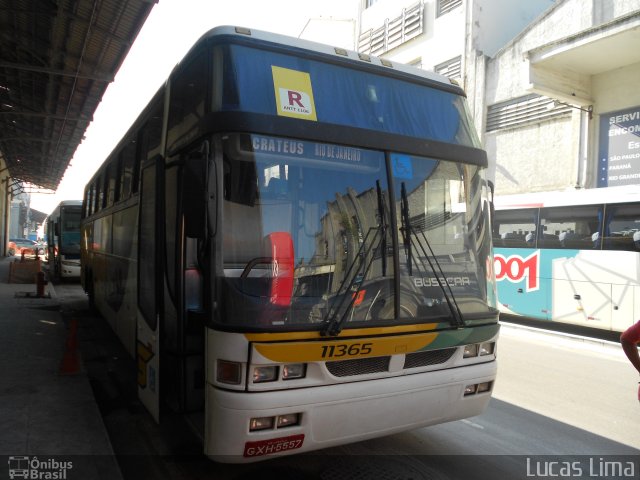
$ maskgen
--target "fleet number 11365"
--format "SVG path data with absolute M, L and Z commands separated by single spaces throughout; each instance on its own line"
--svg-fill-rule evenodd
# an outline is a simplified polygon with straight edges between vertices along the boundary
M 349 344 L 342 344 L 322 345 L 322 358 L 333 358 L 347 356 L 354 356 L 371 354 L 372 348 L 372 343 L 353 343 Z

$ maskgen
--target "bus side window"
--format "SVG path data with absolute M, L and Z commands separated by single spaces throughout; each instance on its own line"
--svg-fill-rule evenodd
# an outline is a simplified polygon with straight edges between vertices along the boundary
M 122 151 L 120 158 L 120 169 L 118 183 L 119 187 L 118 188 L 119 196 L 118 200 L 122 201 L 127 199 L 131 196 L 134 172 L 134 168 L 136 156 L 136 142 L 134 138 L 133 140 L 129 141 Z
M 534 248 L 536 236 L 538 214 L 537 209 L 525 209 L 517 210 L 499 210 L 495 212 L 493 240 L 495 247 L 526 248 Z
M 102 174 L 96 178 L 95 183 L 95 191 L 93 213 L 100 211 L 102 207 L 103 199 L 104 192 L 102 186 L 103 188 Z
M 205 113 L 206 100 L 209 86 L 206 81 L 208 77 L 208 56 L 203 52 L 186 65 L 181 67 L 177 74 L 172 75 L 172 82 L 170 100 L 167 139 L 167 143 L 170 148 L 174 148 L 190 131 L 194 129 Z
M 594 234 L 599 233 L 600 223 L 602 216 L 602 205 L 590 205 L 588 206 L 554 207 L 541 209 L 541 223 L 544 227 L 545 231 L 541 240 L 541 245 L 546 248 L 575 249 L 594 249 Z
M 105 172 L 105 190 L 104 207 L 106 208 L 111 206 L 114 204 L 116 193 L 116 181 L 118 166 L 118 158 L 114 157 L 110 162 Z
M 605 219 L 605 224 L 603 244 L 603 249 L 612 250 L 619 250 L 640 251 L 640 206 L 636 204 L 620 204 L 622 205 L 607 206 L 607 211 Z

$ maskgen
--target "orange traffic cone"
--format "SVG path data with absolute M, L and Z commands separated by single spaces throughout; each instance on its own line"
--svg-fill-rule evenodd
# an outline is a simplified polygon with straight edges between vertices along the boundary
M 72 375 L 80 373 L 80 361 L 77 342 L 77 319 L 71 319 L 69 330 L 65 345 L 65 351 L 60 365 L 59 374 L 64 375 Z

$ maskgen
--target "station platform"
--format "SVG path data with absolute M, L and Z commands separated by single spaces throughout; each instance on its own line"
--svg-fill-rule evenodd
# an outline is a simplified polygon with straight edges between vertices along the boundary
M 36 283 L 9 283 L 9 273 L 12 262 L 20 262 L 20 257 L 0 257 L 0 363 L 2 367 L 0 378 L 0 478 L 55 478 L 99 480 L 122 480 L 122 475 L 79 352 L 77 337 L 78 321 L 73 318 L 73 301 L 64 301 L 50 281 L 44 288 L 43 295 L 37 296 Z M 39 473 L 25 475 L 25 468 Z

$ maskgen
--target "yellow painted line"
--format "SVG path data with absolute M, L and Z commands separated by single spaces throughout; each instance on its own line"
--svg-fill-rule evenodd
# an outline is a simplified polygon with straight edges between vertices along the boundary
M 254 344 L 254 349 L 263 356 L 273 362 L 292 362 L 290 363 L 321 361 L 342 360 L 369 357 L 385 356 L 410 353 L 423 349 L 434 341 L 438 335 L 435 331 L 421 334 L 346 340 L 336 339 L 324 341 L 275 343 L 260 343 Z
M 363 328 L 357 329 L 344 329 L 336 338 L 363 337 L 418 332 L 431 331 L 437 328 L 438 323 L 431 323 L 427 324 L 417 324 L 386 327 Z M 321 335 L 319 329 L 314 331 L 292 332 L 246 333 L 245 338 L 251 342 L 286 341 L 322 339 L 327 339 L 327 337 Z

